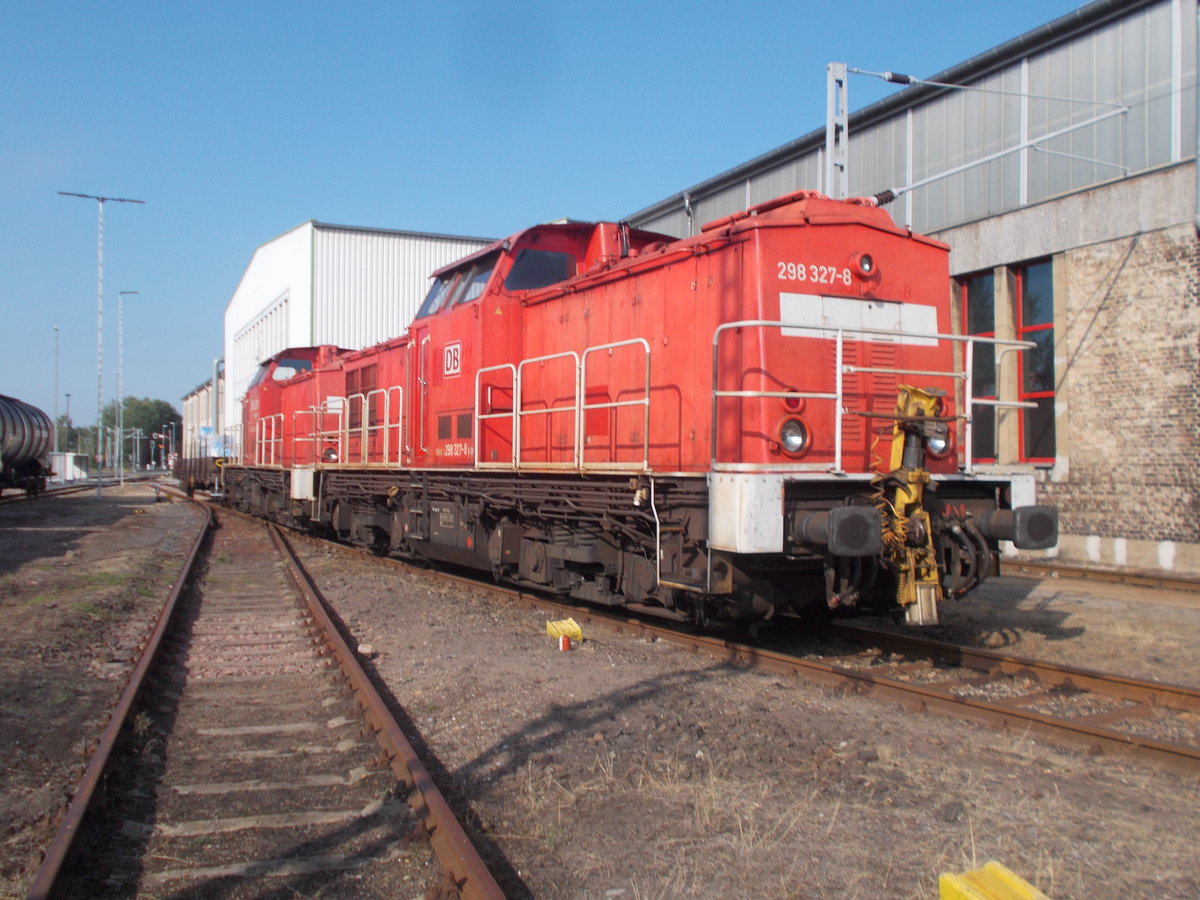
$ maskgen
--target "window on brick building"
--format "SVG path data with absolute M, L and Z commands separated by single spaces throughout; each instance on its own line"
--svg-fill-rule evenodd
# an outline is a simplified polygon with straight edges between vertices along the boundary
M 1005 462 L 1052 463 L 1056 456 L 1053 269 L 1051 260 L 1045 259 L 958 278 L 958 284 L 964 333 L 974 336 L 1030 341 L 1034 346 L 1015 355 L 1015 371 L 1008 362 L 1003 366 L 1007 397 L 1015 385 L 1016 399 L 1032 405 L 998 416 L 996 406 L 972 402 L 971 458 L 978 463 Z M 975 344 L 972 371 L 972 400 L 998 400 L 999 392 L 996 349 L 990 344 Z M 1001 275 L 1003 291 L 997 291 L 997 275 Z
M 995 278 L 991 271 L 960 279 L 963 319 L 966 334 L 994 338 L 996 334 Z M 971 408 L 972 426 L 971 455 L 975 462 L 993 462 L 997 460 L 996 439 L 996 415 L 994 406 L 973 403 Z M 995 350 L 993 344 L 975 343 L 972 370 L 972 398 L 996 400 L 997 396 Z
M 1055 423 L 1055 390 L 1053 292 L 1052 267 L 1049 259 L 1013 268 L 1016 312 L 1016 338 L 1034 342 L 1036 346 L 1019 354 L 1019 399 L 1037 406 L 1020 410 L 1020 460 L 1031 462 L 1054 462 L 1056 446 Z

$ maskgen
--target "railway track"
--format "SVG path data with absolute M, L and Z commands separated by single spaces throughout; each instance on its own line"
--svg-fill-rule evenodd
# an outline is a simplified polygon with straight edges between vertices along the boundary
M 29 898 L 151 895 L 230 897 L 303 894 L 391 897 L 433 892 L 443 896 L 498 897 L 503 895 L 388 710 L 339 634 L 275 527 L 223 512 L 205 554 L 195 547 L 191 558 L 205 563 L 185 592 L 186 573 L 180 578 L 29 893 Z
M 1146 681 L 888 633 L 857 626 L 836 626 L 835 633 L 868 649 L 858 653 L 803 658 L 793 653 L 614 617 L 608 624 L 739 664 L 892 700 L 914 710 L 931 711 L 1084 746 L 1091 752 L 1129 753 L 1152 763 L 1190 774 L 1200 773 L 1200 689 Z M 608 618 L 604 615 L 572 608 L 572 614 L 594 624 Z
M 1059 577 L 1176 591 L 1195 593 L 1200 593 L 1200 579 L 1188 578 L 1175 578 L 1147 573 L 1131 569 L 1103 569 L 1069 565 L 1061 563 L 1048 564 L 1021 560 L 1017 561 L 1005 560 L 1002 565 L 1003 574 L 1028 576 L 1038 578 L 1055 578 Z
M 78 484 L 66 486 L 57 486 L 49 487 L 44 491 L 29 497 L 23 492 L 19 493 L 11 492 L 0 496 L 0 506 L 6 506 L 31 500 L 65 496 L 96 490 L 96 485 L 94 481 L 85 484 Z M 102 487 L 111 487 L 115 482 L 104 482 Z
M 1131 754 L 1151 763 L 1191 774 L 1200 773 L 1200 689 L 1149 681 L 1024 658 L 853 625 L 834 625 L 829 633 L 865 649 L 813 656 L 809 647 L 799 656 L 790 649 L 734 641 L 718 636 L 693 633 L 672 625 L 579 605 L 446 573 L 431 573 L 466 588 L 542 608 L 556 617 L 572 616 L 583 625 L 599 626 L 645 639 L 663 641 L 740 666 L 748 666 L 888 699 L 916 710 L 926 710 L 1083 746 L 1090 752 Z M 406 566 L 396 560 L 381 560 L 387 564 Z
M 90 492 L 95 492 L 97 487 L 96 480 L 92 480 L 67 483 L 58 483 L 50 485 L 43 491 L 31 496 L 21 492 L 13 492 L 10 488 L 8 493 L 0 492 L 0 507 L 32 500 L 61 497 Z M 132 484 L 138 482 L 153 481 L 162 477 L 160 472 L 126 475 L 125 482 Z M 108 489 L 120 486 L 116 477 L 101 479 L 101 489 Z
M 835 635 L 867 648 L 850 667 L 890 683 L 910 683 L 923 704 L 951 703 L 964 714 L 992 724 L 1049 735 L 1072 737 L 1096 749 L 1126 749 L 1186 771 L 1200 770 L 1200 689 L 1128 677 L 884 631 L 855 624 L 838 624 L 832 628 Z

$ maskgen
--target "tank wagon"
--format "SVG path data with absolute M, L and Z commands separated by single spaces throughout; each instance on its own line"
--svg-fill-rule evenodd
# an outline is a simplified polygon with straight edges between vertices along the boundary
M 898 226 L 870 199 L 835 201 L 813 192 L 797 192 L 708 224 L 694 237 L 677 240 L 617 223 L 556 223 L 532 227 L 435 273 L 432 288 L 406 334 L 361 351 L 325 346 L 287 349 L 263 363 L 243 401 L 242 456 L 224 468 L 224 490 L 233 506 L 300 527 L 321 528 L 379 553 L 487 570 L 501 580 L 678 619 L 759 621 L 806 606 L 898 609 L 914 624 L 937 622 L 939 601 L 964 594 L 994 571 L 999 540 L 1027 549 L 1052 547 L 1058 536 L 1054 508 L 1013 505 L 1012 481 L 974 474 L 969 460 L 971 382 L 980 365 L 1021 344 L 952 334 L 947 245 Z
M 0 395 L 0 489 L 13 488 L 24 490 L 27 496 L 34 496 L 45 489 L 47 477 L 52 474 L 48 459 L 53 442 L 53 424 L 49 416 L 38 408 L 12 397 Z

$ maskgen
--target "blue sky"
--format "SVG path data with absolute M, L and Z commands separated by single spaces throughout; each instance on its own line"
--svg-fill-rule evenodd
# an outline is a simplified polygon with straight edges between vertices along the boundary
M 338 224 L 499 237 L 553 218 L 603 219 L 626 215 L 823 125 L 826 62 L 928 76 L 1078 8 L 1076 2 L 943 0 L 811 2 L 458 2 L 7 2 L 0 12 L 0 391 L 54 413 L 54 326 L 59 329 L 58 410 L 87 425 L 96 415 L 96 202 L 57 196 L 59 191 L 142 199 L 146 205 L 105 204 L 104 398 L 116 395 L 118 291 L 139 291 L 124 301 L 124 393 L 173 402 L 209 377 L 212 358 L 221 354 L 222 312 L 256 247 L 309 218 Z M 848 83 L 853 111 L 898 88 L 858 76 Z

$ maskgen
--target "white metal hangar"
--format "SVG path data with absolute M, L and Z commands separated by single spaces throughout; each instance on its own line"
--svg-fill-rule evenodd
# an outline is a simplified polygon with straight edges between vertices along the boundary
M 632 225 L 678 235 L 694 234 L 705 223 L 796 189 L 818 189 L 835 196 L 894 193 L 889 209 L 896 221 L 949 243 L 958 326 L 968 332 L 1035 341 L 1037 349 L 974 378 L 980 400 L 989 399 L 987 382 L 1009 378 L 1032 408 L 1000 411 L 982 404 L 973 406 L 975 468 L 1029 474 L 1039 500 L 1061 508 L 1059 557 L 1077 563 L 1200 576 L 1200 342 L 1200 205 L 1197 142 L 1197 0 L 1099 0 L 928 78 L 890 77 L 910 87 L 847 116 L 845 99 L 859 79 L 892 74 L 862 70 L 886 68 L 886 49 L 863 50 L 870 58 L 829 66 L 830 122 L 796 140 L 627 216 Z
M 336 225 L 310 220 L 261 245 L 255 252 L 224 312 L 225 385 L 221 431 L 240 421 L 240 400 L 262 360 L 285 348 L 329 344 L 355 350 L 403 333 L 428 290 L 430 273 L 489 244 L 493 239 Z

